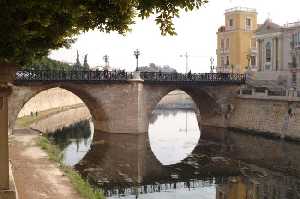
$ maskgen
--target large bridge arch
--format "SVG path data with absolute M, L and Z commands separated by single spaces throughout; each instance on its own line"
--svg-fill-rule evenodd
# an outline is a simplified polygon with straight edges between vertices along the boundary
M 107 120 L 107 115 L 98 100 L 96 99 L 83 89 L 75 85 L 69 84 L 48 84 L 44 85 L 31 85 L 30 87 L 24 86 L 12 86 L 12 92 L 9 97 L 8 104 L 8 116 L 9 130 L 13 130 L 18 115 L 27 102 L 28 102 L 35 96 L 39 94 L 44 91 L 54 88 L 60 88 L 66 90 L 70 92 L 76 96 L 85 104 L 89 111 L 91 115 L 93 120 L 97 120 L 99 121 L 103 120 Z
M 218 134 L 216 127 L 226 128 L 230 114 L 233 108 L 233 101 L 239 89 L 239 86 L 198 86 L 196 85 L 192 86 L 190 85 L 186 86 L 174 85 L 170 86 L 166 85 L 152 85 L 144 85 L 144 104 L 146 112 L 145 118 L 147 129 L 148 129 L 151 116 L 153 111 L 162 98 L 166 96 L 171 92 L 175 90 L 179 90 L 183 91 L 191 97 L 197 107 L 195 111 L 197 118 L 199 127 L 201 131 L 201 138 L 214 139 L 223 139 L 223 136 L 213 135 L 214 134 Z M 207 131 L 213 131 L 210 135 L 205 132 Z

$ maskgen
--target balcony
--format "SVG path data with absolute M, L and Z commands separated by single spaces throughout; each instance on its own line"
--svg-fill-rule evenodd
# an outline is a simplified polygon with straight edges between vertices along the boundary
M 252 53 L 256 54 L 257 52 L 257 48 L 256 47 L 252 47 L 251 49 L 251 53 Z

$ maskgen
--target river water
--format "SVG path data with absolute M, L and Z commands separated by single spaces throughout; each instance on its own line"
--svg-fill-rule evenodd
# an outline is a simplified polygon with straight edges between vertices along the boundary
M 248 134 L 226 130 L 224 141 L 218 143 L 201 140 L 201 135 L 195 113 L 187 110 L 155 110 L 150 122 L 148 134 L 141 135 L 113 134 L 98 132 L 94 132 L 92 122 L 84 121 L 61 130 L 48 136 L 62 149 L 65 164 L 72 166 L 86 178 L 95 187 L 102 190 L 108 199 L 117 198 L 132 199 L 136 198 L 145 199 L 228 199 L 300 199 L 300 158 L 299 154 L 300 144 L 255 136 Z

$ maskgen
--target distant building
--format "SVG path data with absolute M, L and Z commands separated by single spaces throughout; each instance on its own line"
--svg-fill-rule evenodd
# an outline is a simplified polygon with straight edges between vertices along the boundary
M 273 81 L 287 88 L 295 87 L 300 87 L 300 22 L 292 23 L 281 26 L 272 22 L 270 19 L 267 19 L 263 25 L 256 31 L 256 38 L 258 45 L 258 53 L 257 72 L 255 75 L 255 80 L 266 80 Z
M 244 73 L 247 69 L 248 66 L 252 68 L 256 66 L 256 43 L 254 35 L 257 28 L 257 13 L 255 9 L 252 9 L 240 7 L 236 7 L 225 11 L 225 26 L 221 26 L 218 30 L 217 35 L 217 72 L 231 72 Z

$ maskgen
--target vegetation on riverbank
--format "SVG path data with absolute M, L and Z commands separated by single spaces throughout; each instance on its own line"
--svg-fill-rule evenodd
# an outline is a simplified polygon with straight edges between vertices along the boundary
M 46 151 L 49 157 L 49 159 L 54 161 L 58 163 L 60 168 L 70 180 L 74 187 L 80 194 L 83 197 L 89 199 L 103 199 L 105 198 L 101 192 L 92 188 L 92 186 L 86 181 L 82 178 L 80 174 L 79 174 L 72 168 L 63 164 L 62 159 L 62 154 L 58 146 L 55 145 L 50 142 L 46 137 L 42 136 L 40 136 L 37 141 L 37 145 L 41 147 L 44 151 Z

